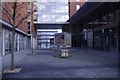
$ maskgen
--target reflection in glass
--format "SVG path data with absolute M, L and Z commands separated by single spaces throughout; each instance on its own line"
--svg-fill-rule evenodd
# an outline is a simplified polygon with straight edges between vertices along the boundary
M 68 8 L 68 0 L 62 0 L 58 1 L 52 0 L 42 0 L 44 1 L 40 0 L 36 0 L 37 3 L 34 4 L 37 6 L 38 12 L 36 12 L 34 13 L 38 15 L 38 17 L 37 21 L 41 23 L 51 23 L 66 22 L 69 18 L 68 14 L 69 16 Z

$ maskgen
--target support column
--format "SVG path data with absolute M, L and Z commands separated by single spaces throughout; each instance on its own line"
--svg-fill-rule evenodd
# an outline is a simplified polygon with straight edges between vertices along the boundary
M 2 78 L 2 27 L 0 23 L 1 28 L 0 26 L 0 78 Z
M 87 40 L 87 48 L 89 48 L 89 37 L 88 39 L 89 29 L 87 24 L 86 27 L 87 25 L 87 29 L 86 32 L 87 30 L 86 34 L 87 38 L 86 36 Z
M 36 44 L 35 37 L 33 37 L 33 48 L 35 51 Z
M 25 39 L 25 49 L 27 49 L 27 38 L 26 35 L 24 41 Z
M 20 47 L 19 42 L 19 33 L 18 35 L 17 39 L 18 37 L 17 42 L 18 40 L 17 45 L 17 51 L 19 51 L 19 45 Z
M 2 27 L 0 27 L 0 57 L 2 56 L 1 52 L 2 54 L 2 43 L 3 45 L 2 40 Z
M 3 40 L 2 38 L 3 42 L 2 40 L 3 43 L 2 48 L 3 46 L 2 50 L 2 54 L 5 55 L 5 31 L 3 27 L 3 36 L 2 34 L 3 38 L 2 36 Z
M 118 38 L 118 52 L 120 52 L 120 10 L 118 10 L 118 18 L 117 16 L 118 20 L 117 24 L 118 23 L 117 29 L 118 31 L 117 30 Z
M 108 51 L 110 51 L 110 32 L 109 29 L 107 33 L 108 39 L 108 43 L 107 48 L 108 46 Z M 107 16 L 107 24 L 109 24 L 109 13 Z
M 93 38 L 93 49 L 95 49 L 94 44 L 94 21 L 92 22 L 92 26 Z
M 118 34 L 117 38 L 118 36 L 117 42 L 118 40 L 118 45 L 117 43 L 118 47 L 118 75 L 119 73 L 118 77 L 120 77 L 120 10 L 118 10 L 117 15 L 117 36 Z
M 108 49 L 106 50 L 110 51 L 110 31 L 108 29 L 107 33 L 108 39 L 108 46 L 107 44 Z

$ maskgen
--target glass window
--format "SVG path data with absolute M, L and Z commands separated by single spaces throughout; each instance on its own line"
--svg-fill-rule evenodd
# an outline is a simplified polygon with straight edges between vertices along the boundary
M 76 0 L 76 2 L 79 2 L 79 0 Z
M 38 48 L 50 48 L 50 38 L 54 38 L 54 35 L 55 33 L 59 32 L 59 33 L 62 32 L 62 29 L 38 29 L 37 31 L 41 34 L 42 34 L 42 36 L 38 36 Z M 39 37 L 41 38 L 39 42 Z M 42 38 L 41 37 L 42 37 Z
M 28 2 L 28 10 L 30 10 L 30 2 Z
M 76 9 L 77 11 L 80 7 L 80 5 L 76 5 Z
M 114 21 L 114 17 L 112 12 L 110 15 L 109 13 L 109 21 L 112 22 Z
M 4 2 L 1 2 L 0 6 L 1 4 L 4 8 Z M 1 13 L 3 8 L 1 7 L 0 7 L 0 11 Z
M 58 1 L 52 0 L 48 0 L 44 1 L 44 0 L 42 1 L 44 2 L 36 0 L 38 1 L 36 4 L 36 5 L 38 8 L 38 12 L 35 14 L 38 14 L 38 22 L 43 23 L 48 23 L 46 22 L 51 23 L 62 22 L 66 22 L 69 18 L 69 16 L 68 17 L 64 17 L 61 19 L 60 20 L 61 16 L 64 16 L 69 15 L 68 7 L 68 0 L 62 0 L 61 2 L 61 0 L 57 2 Z
M 34 14 L 34 20 L 37 21 L 38 15 L 36 14 Z
M 54 13 L 52 16 L 51 14 L 52 18 L 56 18 L 55 17 Z

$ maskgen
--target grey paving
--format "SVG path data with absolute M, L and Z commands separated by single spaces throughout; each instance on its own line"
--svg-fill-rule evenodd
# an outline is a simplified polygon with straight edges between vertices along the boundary
M 117 78 L 118 76 L 118 65 L 117 67 L 118 62 L 118 58 L 117 53 L 113 52 L 98 51 L 98 50 L 85 49 L 71 48 L 70 51 L 71 57 L 67 58 L 63 58 L 55 57 L 54 56 L 55 53 L 51 50 L 38 50 L 34 51 L 37 53 L 34 55 L 29 55 L 27 54 L 31 52 L 30 50 L 26 50 L 19 52 L 15 54 L 15 66 L 17 67 L 21 67 L 22 69 L 22 71 L 20 73 L 16 74 L 3 74 L 3 78 Z M 4 56 L 2 60 L 3 60 L 3 70 L 4 70 L 10 66 L 10 55 L 6 55 L 8 56 Z
M 0 80 L 2 76 L 2 56 L 0 56 Z

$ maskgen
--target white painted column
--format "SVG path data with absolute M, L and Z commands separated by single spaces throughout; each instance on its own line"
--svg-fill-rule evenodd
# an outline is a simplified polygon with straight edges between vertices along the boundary
M 36 44 L 35 37 L 33 37 L 33 49 L 35 49 Z
M 17 39 L 18 37 L 17 42 L 18 40 L 17 45 L 18 43 L 17 47 L 17 51 L 19 51 L 19 45 L 20 47 L 19 42 L 19 33 L 18 35 Z
M 35 37 L 33 37 L 33 49 L 35 50 L 37 47 L 37 41 Z
M 32 42 L 33 44 L 33 37 L 31 33 L 31 49 L 33 47 Z
M 38 39 L 34 38 L 34 49 L 38 48 L 37 47 L 37 40 Z
M 24 49 L 28 48 L 27 47 L 26 45 L 28 44 L 26 42 L 27 38 L 25 35 L 24 42 Z
M 0 58 L 2 55 L 2 27 L 0 27 Z
M 2 27 L 0 27 L 0 78 L 2 78 Z
M 36 37 L 35 40 L 35 50 L 37 45 Z
M 3 33 L 2 38 L 3 42 L 2 40 L 3 43 L 2 48 L 2 54 L 5 55 L 5 29 L 3 27 Z

